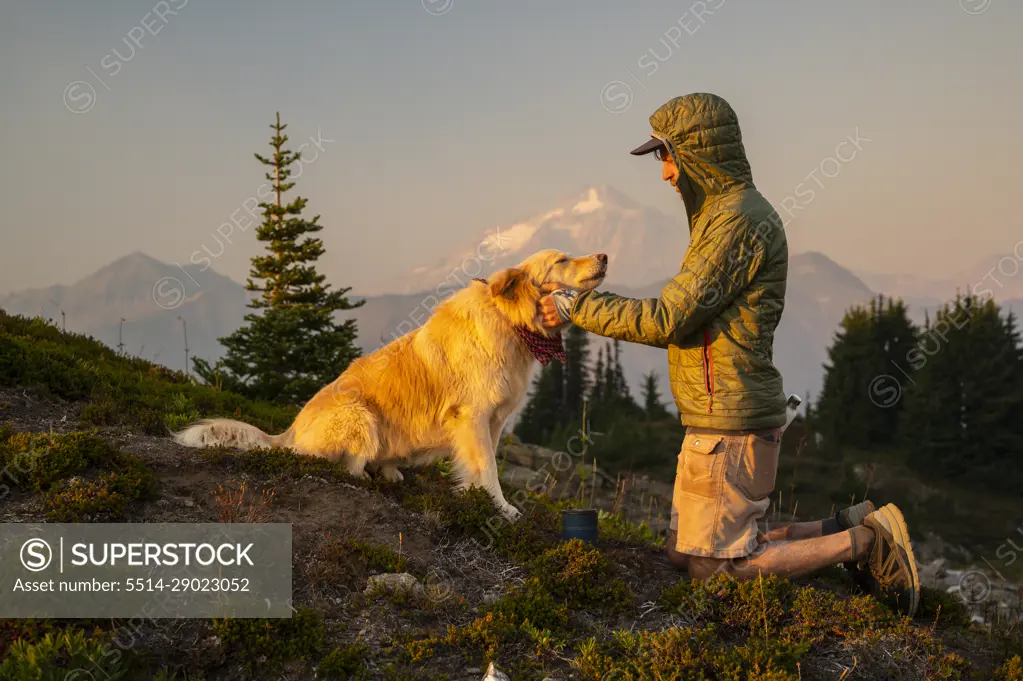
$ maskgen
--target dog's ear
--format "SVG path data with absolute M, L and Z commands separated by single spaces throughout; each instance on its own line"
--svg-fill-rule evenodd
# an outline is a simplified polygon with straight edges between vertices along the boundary
M 522 270 L 511 268 L 498 273 L 491 278 L 489 286 L 492 296 L 497 297 L 502 297 L 510 299 L 514 298 L 516 293 L 527 280 L 525 273 Z

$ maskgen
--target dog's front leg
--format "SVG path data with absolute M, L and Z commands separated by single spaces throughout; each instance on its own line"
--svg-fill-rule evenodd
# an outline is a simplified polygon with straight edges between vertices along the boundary
M 495 411 L 490 418 L 490 433 L 493 450 L 496 456 L 500 443 L 500 438 L 507 420 L 507 415 L 502 411 Z
M 467 486 L 475 484 L 483 488 L 489 493 L 497 507 L 508 520 L 515 520 L 522 514 L 506 500 L 500 485 L 489 418 L 485 416 L 459 419 L 453 426 L 454 454 L 455 462 L 464 473 L 463 485 Z

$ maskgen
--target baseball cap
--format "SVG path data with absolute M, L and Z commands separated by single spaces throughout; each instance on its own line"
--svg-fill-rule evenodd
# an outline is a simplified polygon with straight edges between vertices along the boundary
M 629 152 L 633 155 L 643 155 L 651 153 L 659 149 L 664 147 L 663 141 L 655 137 L 651 136 L 651 139 Z

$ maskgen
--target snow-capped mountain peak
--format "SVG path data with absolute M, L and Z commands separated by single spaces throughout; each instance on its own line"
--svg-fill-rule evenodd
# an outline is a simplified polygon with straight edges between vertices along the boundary
M 590 188 L 587 193 L 587 197 L 573 206 L 572 212 L 576 214 L 586 214 L 598 210 L 604 206 L 604 203 L 600 200 L 598 192 L 596 188 Z
M 688 242 L 688 230 L 683 217 L 670 217 L 653 208 L 642 206 L 613 187 L 595 185 L 565 199 L 552 208 L 523 221 L 491 228 L 456 252 L 442 258 L 434 267 L 418 267 L 403 279 L 377 288 L 374 293 L 408 293 L 435 289 L 453 274 L 467 269 L 470 262 L 476 271 L 464 271 L 467 276 L 483 275 L 515 265 L 532 253 L 545 248 L 555 248 L 574 255 L 601 252 L 609 255 L 609 283 L 636 287 L 676 271 Z M 480 264 L 476 253 L 493 254 Z

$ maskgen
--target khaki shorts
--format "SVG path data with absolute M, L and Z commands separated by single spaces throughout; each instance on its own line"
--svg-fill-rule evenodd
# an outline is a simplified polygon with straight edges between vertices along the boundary
M 758 545 L 758 520 L 765 516 L 775 484 L 780 447 L 781 428 L 747 433 L 691 429 L 687 431 L 678 461 L 674 488 L 670 528 L 677 533 L 676 551 L 693 556 L 720 558 L 736 558 L 751 555 Z

